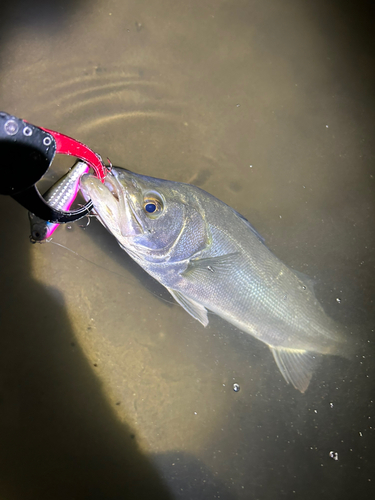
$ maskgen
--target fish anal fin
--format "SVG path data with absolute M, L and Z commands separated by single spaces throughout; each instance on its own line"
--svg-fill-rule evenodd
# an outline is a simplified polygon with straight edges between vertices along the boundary
M 206 308 L 200 304 L 193 300 L 187 297 L 182 293 L 178 291 L 168 288 L 169 292 L 176 301 L 192 316 L 201 323 L 205 328 L 209 322 Z
M 276 363 L 280 371 L 287 383 L 291 383 L 294 387 L 302 393 L 304 393 L 308 387 L 314 371 L 320 359 L 319 355 L 308 351 L 271 347 L 270 347 Z

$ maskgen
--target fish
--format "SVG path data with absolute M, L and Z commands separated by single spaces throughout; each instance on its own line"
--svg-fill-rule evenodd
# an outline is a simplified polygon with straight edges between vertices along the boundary
M 66 174 L 62 177 L 52 186 L 47 190 L 43 196 L 47 203 L 53 208 L 57 210 L 68 211 L 76 197 L 79 190 L 79 182 L 82 175 L 88 172 L 90 167 L 84 161 L 77 161 Z M 30 212 L 28 213 L 31 233 L 30 238 L 31 242 L 41 242 L 49 238 L 57 228 L 59 224 L 43 220 L 34 214 Z
M 204 190 L 192 185 L 142 175 L 114 166 L 103 184 L 93 175 L 83 175 L 79 184 L 85 200 L 91 199 L 98 219 L 115 238 L 123 250 L 148 273 L 166 288 L 172 296 L 187 312 L 204 326 L 209 325 L 208 310 L 267 345 L 284 379 L 302 393 L 308 388 L 313 374 L 323 354 L 351 358 L 351 352 L 348 339 L 341 328 L 327 315 L 315 296 L 312 280 L 290 268 L 268 249 L 264 240 L 247 219 L 232 208 Z

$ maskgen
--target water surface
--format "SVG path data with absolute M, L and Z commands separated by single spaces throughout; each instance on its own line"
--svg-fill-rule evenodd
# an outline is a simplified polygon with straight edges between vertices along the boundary
M 196 184 L 235 208 L 252 222 L 274 253 L 288 265 L 315 278 L 317 295 L 329 315 L 343 325 L 364 348 L 352 363 L 336 358 L 325 358 L 304 396 L 284 382 L 267 348 L 213 315 L 206 330 L 174 302 L 165 290 L 139 268 L 95 219 L 85 230 L 81 222 L 58 229 L 51 243 L 30 245 L 27 213 L 10 199 L 2 197 L 1 335 L 0 359 L 1 496 L 11 499 L 78 498 L 252 499 L 297 498 L 372 498 L 374 442 L 373 424 L 374 284 L 374 71 L 373 8 L 366 1 L 353 8 L 341 2 L 209 1 L 106 1 L 48 4 L 40 0 L 33 8 L 16 1 L 2 8 L 1 80 L 0 108 L 32 122 L 74 136 L 117 165 L 148 175 Z M 44 184 L 61 174 L 71 163 L 65 159 L 55 162 Z

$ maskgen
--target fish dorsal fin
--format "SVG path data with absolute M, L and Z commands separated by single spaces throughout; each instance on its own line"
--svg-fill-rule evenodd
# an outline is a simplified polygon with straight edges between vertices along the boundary
M 232 275 L 235 264 L 236 257 L 240 255 L 239 251 L 218 256 L 212 257 L 195 258 L 190 260 L 185 270 L 182 274 L 182 276 L 191 280 L 196 278 L 202 279 L 203 275 L 209 276 L 211 272 L 214 276 L 221 277 Z
M 192 316 L 197 320 L 202 323 L 202 325 L 206 327 L 209 322 L 206 308 L 195 301 L 187 297 L 182 293 L 172 289 L 168 288 L 169 292 L 176 301 Z
M 249 228 L 258 238 L 262 243 L 265 243 L 265 240 L 252 225 L 243 215 L 236 211 L 237 210 L 232 209 L 246 224 Z
M 277 365 L 286 382 L 291 384 L 302 393 L 304 393 L 308 387 L 314 370 L 319 362 L 319 356 L 314 353 L 308 351 L 279 348 L 270 347 Z

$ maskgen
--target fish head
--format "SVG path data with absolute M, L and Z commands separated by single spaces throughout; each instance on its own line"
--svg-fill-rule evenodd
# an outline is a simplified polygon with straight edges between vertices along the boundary
M 190 190 L 195 187 L 184 184 L 140 175 L 119 167 L 113 167 L 111 172 L 107 176 L 103 185 L 94 175 L 84 175 L 81 179 L 81 190 L 86 200 L 91 199 L 97 216 L 109 232 L 113 234 L 124 249 L 138 256 L 142 256 L 148 260 L 171 259 L 178 249 L 178 258 L 189 258 L 197 249 L 198 239 L 203 240 L 206 234 L 204 220 L 198 215 L 201 224 L 197 223 L 198 208 L 195 204 Z M 192 243 L 186 250 L 185 255 L 181 255 L 181 248 L 178 244 L 183 234 L 187 235 L 188 231 L 194 231 L 196 237 L 191 239 Z M 194 227 L 186 222 L 194 219 Z M 202 238 L 197 238 L 197 233 L 201 234 Z

